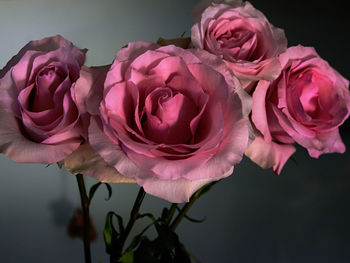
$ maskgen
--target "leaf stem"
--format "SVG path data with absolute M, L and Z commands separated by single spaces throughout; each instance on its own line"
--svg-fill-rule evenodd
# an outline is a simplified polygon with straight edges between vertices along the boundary
M 189 202 L 184 205 L 177 216 L 174 220 L 170 226 L 170 228 L 173 232 L 176 229 L 181 221 L 186 215 L 188 211 L 192 206 L 194 202 L 198 199 L 204 194 L 210 190 L 212 186 L 216 184 L 219 181 L 215 181 L 203 186 L 192 195 Z
M 170 226 L 170 228 L 173 232 L 175 230 L 181 221 L 188 211 L 190 209 L 197 198 L 191 198 L 189 202 L 184 205 L 182 209 L 181 209 L 179 213 Z
M 89 206 L 90 202 L 86 192 L 85 184 L 84 179 L 82 174 L 77 174 L 76 177 L 78 184 L 80 194 L 82 210 L 83 212 L 83 237 L 84 245 L 85 263 L 91 263 L 91 259 L 90 240 L 90 225 Z

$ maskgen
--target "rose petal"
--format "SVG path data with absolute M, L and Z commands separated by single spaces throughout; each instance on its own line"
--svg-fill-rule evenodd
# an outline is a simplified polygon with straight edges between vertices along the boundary
M 117 170 L 106 163 L 97 152 L 92 149 L 88 142 L 83 143 L 85 144 L 80 145 L 78 149 L 76 150 L 70 155 L 66 157 L 63 163 L 67 170 L 73 174 L 82 174 L 87 175 L 93 177 L 102 182 L 111 183 L 133 183 L 136 181 L 131 178 L 125 177 L 119 174 Z
M 338 129 L 336 130 L 318 135 L 315 139 L 315 142 L 317 139 L 317 143 L 313 142 L 314 146 L 316 143 L 317 147 L 308 145 L 303 147 L 307 147 L 307 149 L 311 157 L 316 158 L 318 158 L 321 154 L 328 153 L 344 153 L 346 148 L 340 136 Z
M 2 124 L 0 127 L 0 139 L 1 143 L 0 148 L 0 152 L 5 154 L 11 158 L 14 162 L 33 163 L 40 163 L 49 164 L 61 161 L 63 159 L 74 151 L 80 145 L 81 139 L 73 139 L 67 140 L 60 144 L 56 145 L 48 145 L 34 142 L 27 139 L 22 133 L 22 132 L 18 126 L 18 122 L 12 113 L 7 112 L 0 108 L 0 117 Z
M 193 181 L 185 179 L 179 179 L 174 181 L 172 180 L 161 180 L 154 178 L 136 178 L 138 184 L 142 186 L 147 193 L 158 197 L 166 200 L 173 203 L 179 203 L 188 202 L 193 193 L 195 193 L 198 189 L 207 184 L 216 180 L 210 179 L 202 179 Z
M 255 126 L 262 134 L 267 142 L 271 142 L 272 140 L 269 128 L 269 124 L 267 119 L 266 108 L 266 95 L 268 91 L 270 83 L 267 81 L 260 81 L 255 90 L 253 94 L 252 115 L 252 120 Z
M 121 147 L 117 144 L 111 143 L 110 139 L 106 136 L 102 129 L 102 125 L 100 119 L 93 116 L 90 121 L 89 132 L 89 138 L 90 144 L 93 149 L 98 152 L 101 157 L 111 166 L 115 168 L 119 172 L 123 175 L 130 178 L 144 177 L 145 173 L 142 169 L 136 166 L 125 154 Z
M 255 139 L 245 151 L 245 155 L 247 156 L 254 162 L 263 168 L 269 168 L 273 167 L 274 172 L 279 175 L 282 169 L 286 162 L 295 151 L 295 146 L 288 144 L 279 144 L 275 142 L 271 141 L 269 142 L 265 140 L 260 136 L 256 136 Z

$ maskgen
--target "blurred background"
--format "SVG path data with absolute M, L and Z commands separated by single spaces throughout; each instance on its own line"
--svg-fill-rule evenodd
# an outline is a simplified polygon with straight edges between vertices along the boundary
M 261 262 L 319 262 L 350 262 L 350 157 L 350 153 L 323 155 L 318 160 L 310 158 L 304 149 L 298 148 L 293 161 L 289 160 L 280 176 L 276 176 L 269 170 L 263 170 L 245 158 L 235 169 L 234 174 L 218 184 L 207 194 L 195 203 L 188 215 L 197 218 L 207 217 L 205 223 L 195 224 L 184 220 L 177 230 L 181 241 L 202 263 Z M 192 18 L 188 15 L 197 0 L 128 0 L 100 1 L 60 0 L 0 0 L 0 68 L 29 41 L 53 35 L 60 34 L 82 48 L 88 48 L 86 65 L 101 65 L 111 63 L 117 50 L 131 41 L 142 40 L 156 41 L 158 37 L 171 38 L 190 35 L 190 29 L 193 24 Z M 16 164 L 5 156 L 0 155 L 0 262 L 47 262 L 83 262 L 82 240 L 69 238 L 66 229 L 71 216 L 80 203 L 75 177 L 54 165 Z M 344 76 L 350 78 L 349 32 L 350 21 L 345 1 L 303 1 L 253 0 L 252 4 L 266 15 L 273 25 L 284 28 L 290 45 L 300 44 L 315 47 L 319 54 Z M 108 262 L 102 236 L 105 216 L 108 211 L 115 210 L 127 220 L 133 202 L 139 188 L 136 184 L 113 185 L 113 195 L 110 201 L 103 200 L 107 194 L 102 187 L 96 194 L 90 209 L 99 238 L 92 245 L 93 262 Z M 152 196 L 147 196 L 140 211 L 159 213 L 168 203 Z M 348 121 L 340 130 L 345 143 L 350 148 L 350 131 Z M 146 219 L 136 224 L 134 233 L 139 232 L 148 223 Z M 89 177 L 87 182 L 89 186 L 97 182 Z

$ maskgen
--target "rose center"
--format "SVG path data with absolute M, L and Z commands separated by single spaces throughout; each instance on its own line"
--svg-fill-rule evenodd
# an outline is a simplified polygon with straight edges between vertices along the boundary
M 260 54 L 256 54 L 257 40 L 257 35 L 255 31 L 251 28 L 245 19 L 235 19 L 231 20 L 223 19 L 218 19 L 216 23 L 213 24 L 212 33 L 212 37 L 216 43 L 217 48 L 222 51 L 222 55 L 224 56 L 224 59 L 232 62 L 243 61 L 252 61 L 256 59 Z
M 58 67 L 54 66 L 47 66 L 40 71 L 37 75 L 34 88 L 32 90 L 30 96 L 29 110 L 34 112 L 38 112 L 54 108 L 53 94 L 54 94 L 57 88 L 64 79 L 65 78 L 64 74 Z
M 192 100 L 180 93 L 172 91 L 171 89 L 166 87 L 167 88 L 157 88 L 146 97 L 142 118 L 143 122 L 143 128 L 146 136 L 150 139 L 158 143 L 172 144 L 187 143 L 191 137 L 190 122 L 197 114 L 197 108 L 192 101 Z
M 299 101 L 302 106 L 305 113 L 313 119 L 324 119 L 322 120 L 328 119 L 331 117 L 328 112 L 324 110 L 324 107 L 322 107 L 322 101 L 320 95 L 325 89 L 326 92 L 329 85 L 329 80 L 325 78 L 318 73 L 311 70 L 306 72 L 299 74 L 293 85 Z

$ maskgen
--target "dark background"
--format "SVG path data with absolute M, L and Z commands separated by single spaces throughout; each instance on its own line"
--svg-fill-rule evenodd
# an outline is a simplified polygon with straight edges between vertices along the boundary
M 350 153 L 322 155 L 319 159 L 312 159 L 303 148 L 298 148 L 293 161 L 289 160 L 280 176 L 276 176 L 269 170 L 263 170 L 246 158 L 236 167 L 232 176 L 222 181 L 195 204 L 189 214 L 196 218 L 207 217 L 204 223 L 194 224 L 184 220 L 177 230 L 182 242 L 202 263 L 261 262 L 301 263 L 305 262 L 350 262 L 350 206 Z M 129 41 L 144 40 L 154 41 L 159 37 L 179 37 L 185 29 L 188 35 L 193 22 L 187 15 L 197 1 L 147 1 L 98 1 L 0 0 L 0 31 L 2 35 L 0 45 L 0 68 L 28 41 L 59 33 L 77 45 L 89 49 L 87 65 L 97 65 L 110 63 L 116 51 Z M 15 164 L 5 156 L 0 155 L 0 262 L 83 262 L 82 241 L 75 239 L 70 239 L 66 233 L 66 226 L 74 210 L 79 204 L 78 188 L 74 177 L 54 166 Z M 290 46 L 298 44 L 315 47 L 318 53 L 344 76 L 349 79 L 350 56 L 349 51 L 350 20 L 345 1 L 276 1 L 266 1 L 256 0 L 251 3 L 266 15 L 272 24 L 284 29 Z M 102 189 L 97 192 L 91 210 L 99 238 L 92 246 L 93 262 L 108 262 L 104 249 L 102 234 L 105 213 L 112 209 L 127 218 L 138 189 L 137 185 L 113 185 L 113 197 L 109 202 L 104 201 L 105 193 Z M 147 195 L 141 210 L 158 214 L 167 202 Z M 350 147 L 349 121 L 340 130 L 347 148 Z M 145 219 L 136 225 L 135 234 L 148 223 Z M 87 183 L 91 185 L 96 181 L 89 178 Z

